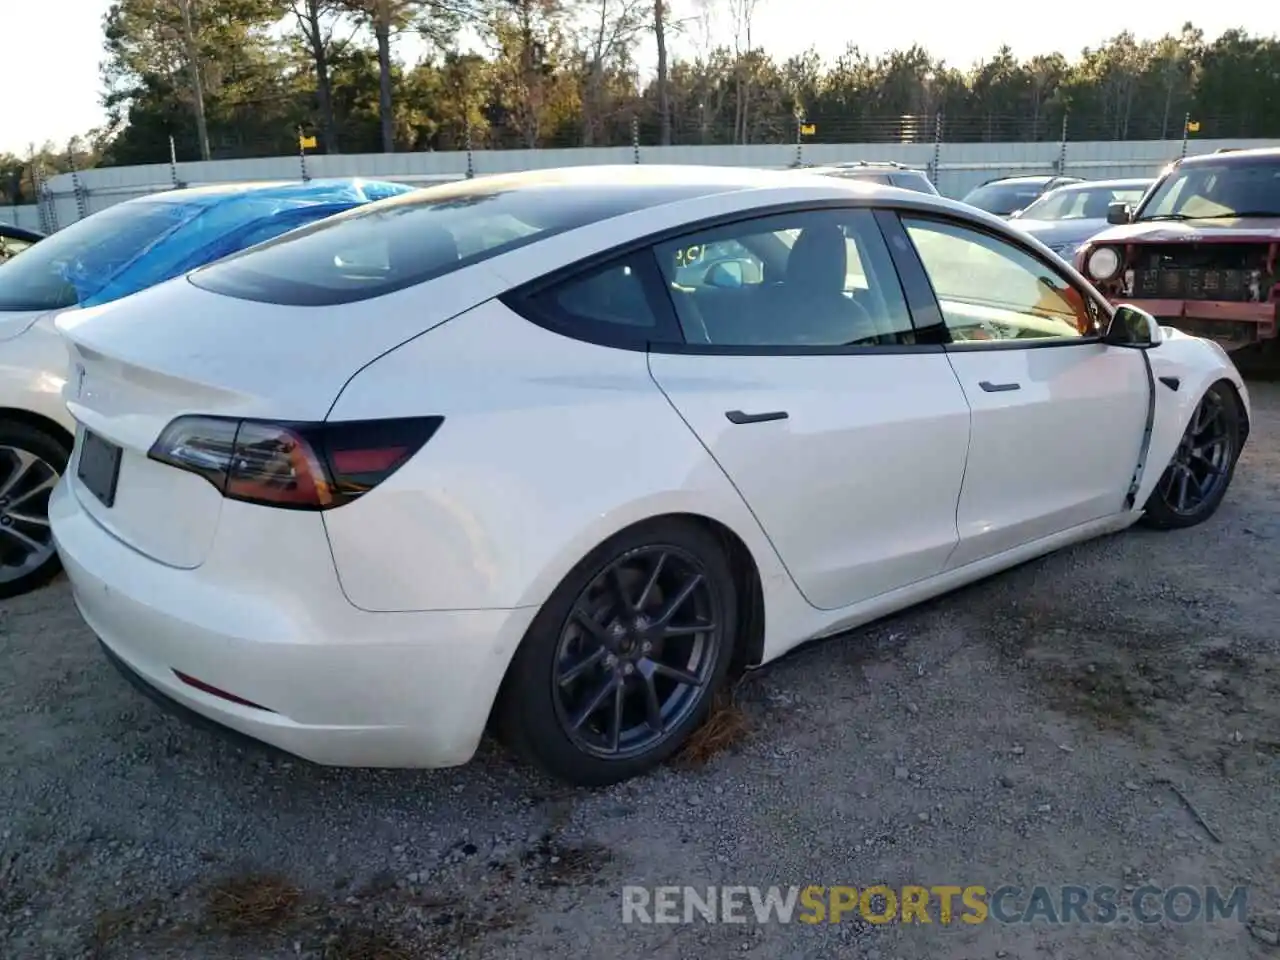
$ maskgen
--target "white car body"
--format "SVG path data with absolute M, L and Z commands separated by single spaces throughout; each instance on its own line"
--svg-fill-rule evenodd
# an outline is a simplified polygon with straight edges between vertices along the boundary
M 0 312 L 0 410 L 16 411 L 65 430 L 69 435 L 74 434 L 75 424 L 61 396 L 67 367 L 67 353 L 65 345 L 55 326 L 57 311 L 14 312 Z
M 656 516 L 693 515 L 733 534 L 758 571 L 764 623 L 745 660 L 766 663 L 805 641 L 846 630 L 1055 549 L 1132 525 L 1168 462 L 1201 395 L 1212 383 L 1230 381 L 1248 412 L 1247 390 L 1232 364 L 1210 343 L 1173 333 L 1147 352 L 1091 342 L 1064 349 L 942 350 L 800 356 L 718 355 L 614 348 L 551 332 L 496 298 L 585 256 L 703 220 L 789 205 L 884 202 L 908 211 L 942 212 L 1013 237 L 1001 221 L 946 200 L 814 176 L 689 168 L 585 168 L 568 176 L 733 184 L 572 229 L 369 301 L 307 308 L 231 299 L 177 279 L 118 303 L 61 318 L 76 370 L 65 396 L 77 423 L 123 448 L 115 504 L 106 508 L 69 469 L 50 503 L 50 518 L 77 604 L 110 653 L 154 689 L 207 718 L 322 764 L 399 767 L 447 766 L 466 762 L 476 749 L 511 660 L 541 608 L 581 558 L 621 529 Z M 317 423 L 439 414 L 445 424 L 416 455 L 360 500 L 318 514 L 226 499 L 204 478 L 147 458 L 173 418 L 185 413 Z M 729 423 L 723 411 L 788 410 L 789 421 L 742 426 Z M 973 391 L 979 381 L 1022 383 L 1017 393 Z M 1149 384 L 1144 355 L 1156 377 L 1177 377 L 1178 389 Z M 1149 396 L 1156 398 L 1144 455 Z

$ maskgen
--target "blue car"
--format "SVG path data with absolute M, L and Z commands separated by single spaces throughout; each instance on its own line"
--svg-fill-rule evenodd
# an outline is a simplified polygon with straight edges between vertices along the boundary
M 68 462 L 76 425 L 60 395 L 67 372 L 67 352 L 52 322 L 59 313 L 114 301 L 283 233 L 361 205 L 411 191 L 410 187 L 387 182 L 346 179 L 287 183 L 245 183 L 169 191 L 112 205 L 30 245 L 19 255 L 0 262 L 0 598 L 21 594 L 47 581 L 60 568 L 46 517 L 49 493 Z
M 120 203 L 87 217 L 42 240 L 39 249 L 0 275 L 0 311 L 40 311 L 93 306 L 115 300 L 316 220 L 414 189 L 400 184 L 354 179 L 301 182 L 238 183 L 169 191 Z

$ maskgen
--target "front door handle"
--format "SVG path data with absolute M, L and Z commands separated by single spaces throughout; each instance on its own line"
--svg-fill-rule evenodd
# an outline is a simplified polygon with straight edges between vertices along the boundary
M 748 414 L 740 410 L 732 410 L 725 413 L 726 418 L 733 424 L 746 424 L 764 422 L 788 419 L 789 415 L 787 411 L 777 411 L 755 414 Z
M 978 385 L 986 392 L 1001 392 L 1014 391 L 1020 389 L 1020 384 L 1015 382 L 1009 383 L 994 383 L 987 381 L 983 381 Z

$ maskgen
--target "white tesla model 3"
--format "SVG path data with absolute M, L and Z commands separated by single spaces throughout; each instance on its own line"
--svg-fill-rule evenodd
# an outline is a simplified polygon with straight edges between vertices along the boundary
M 727 674 L 1071 543 L 1145 521 L 1159 527 L 1191 526 L 1212 514 L 1224 497 L 1250 421 L 1246 387 L 1223 351 L 1125 307 L 1114 311 L 1084 279 L 1037 242 L 969 206 L 922 194 L 796 173 L 690 167 L 600 167 L 499 176 L 429 189 L 343 214 L 120 302 L 59 319 L 73 358 L 65 395 L 78 426 L 73 463 L 51 500 L 52 527 L 81 612 L 118 668 L 166 701 L 305 758 L 331 765 L 430 767 L 467 762 L 489 722 L 517 751 L 570 782 L 601 785 L 635 775 L 676 751 L 702 721 Z

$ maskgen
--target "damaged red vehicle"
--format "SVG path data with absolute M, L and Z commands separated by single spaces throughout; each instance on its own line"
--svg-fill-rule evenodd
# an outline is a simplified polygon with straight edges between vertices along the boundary
M 1114 303 L 1128 302 L 1155 316 L 1162 324 L 1217 341 L 1229 351 L 1256 344 L 1274 344 L 1277 336 L 1277 307 L 1280 302 L 1280 148 L 1225 151 L 1186 158 L 1170 165 L 1133 210 L 1126 204 L 1113 204 L 1108 212 L 1109 228 L 1091 238 L 1078 252 L 1075 265 Z

